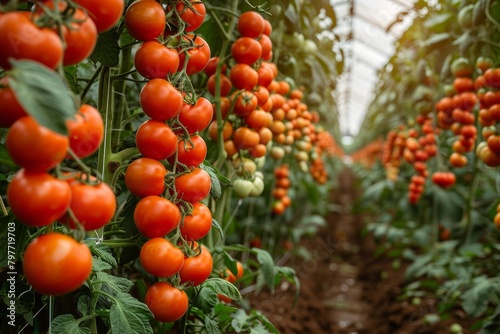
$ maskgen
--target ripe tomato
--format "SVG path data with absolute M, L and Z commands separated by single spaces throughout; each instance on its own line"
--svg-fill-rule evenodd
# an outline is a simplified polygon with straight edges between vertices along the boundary
M 169 81 L 159 78 L 148 81 L 140 92 L 140 101 L 143 111 L 150 117 L 155 120 L 164 121 L 174 118 L 178 115 L 183 105 L 183 96 Z
M 144 122 L 138 129 L 136 133 L 136 141 L 138 150 L 144 157 L 159 160 L 165 159 L 171 156 L 176 152 L 178 140 L 177 137 L 170 127 L 163 122 L 151 119 Z
M 150 0 L 140 0 L 132 3 L 127 9 L 125 13 L 124 20 L 125 25 L 130 35 L 134 38 L 141 41 L 147 41 L 154 40 L 164 32 L 166 24 L 165 13 L 162 6 L 158 2 Z
M 5 77 L 0 80 L 0 127 L 5 128 L 9 127 L 16 121 L 22 117 L 27 116 L 26 112 L 17 99 L 17 98 L 12 90 L 8 85 L 9 77 Z
M 270 96 L 269 92 L 266 87 L 261 86 L 257 86 L 255 91 L 254 93 L 258 100 L 258 105 L 262 106 L 263 105 L 268 101 Z
M 122 15 L 124 8 L 124 0 L 108 0 L 104 1 L 86 0 L 75 0 L 75 2 L 85 8 L 94 22 L 97 29 L 99 33 L 106 31 L 112 28 L 118 21 Z
M 68 236 L 58 233 L 48 233 L 38 237 L 31 242 L 26 249 L 23 260 L 23 270 L 29 284 L 37 291 L 42 294 L 51 295 L 62 295 L 70 292 L 78 288 L 83 284 L 90 274 L 92 269 L 92 255 L 87 245 L 80 243 Z
M 179 224 L 181 217 L 178 207 L 169 200 L 165 198 L 157 196 L 148 196 L 139 201 L 134 211 L 134 218 L 135 224 L 140 232 L 140 233 L 149 238 L 157 238 L 162 237 L 174 230 Z
M 9 58 L 20 59 L 28 59 L 38 62 L 51 68 L 55 68 L 59 65 L 63 55 L 63 47 L 62 42 L 58 35 L 53 31 L 47 28 L 39 28 L 30 21 L 28 16 L 21 12 L 9 12 L 0 16 L 0 50 L 3 50 L 0 54 L 0 66 L 6 70 L 12 69 L 8 60 Z
M 210 58 L 208 63 L 204 70 L 203 70 L 207 76 L 210 76 L 216 73 L 216 69 L 218 65 L 219 59 L 220 61 L 219 57 L 213 57 L 211 58 Z M 227 68 L 226 64 L 223 64 L 221 68 L 221 73 L 224 74 L 226 73 L 227 69 Z
M 23 223 L 30 226 L 45 226 L 55 221 L 65 213 L 70 204 L 71 198 L 71 191 L 69 186 L 65 181 L 59 180 L 44 172 L 32 172 L 22 169 L 17 172 L 7 188 L 7 198 L 11 209 L 15 216 Z
M 246 37 L 257 38 L 264 32 L 265 26 L 265 22 L 263 17 L 258 13 L 253 11 L 249 11 L 240 15 L 237 26 L 238 30 L 242 36 Z
M 31 116 L 26 116 L 21 118 L 12 125 L 6 137 L 6 146 L 13 161 L 18 165 L 28 170 L 39 171 L 45 171 L 54 167 L 63 160 L 66 155 L 69 145 L 68 137 L 59 134 L 49 129 L 38 124 Z
M 259 144 L 260 140 L 259 133 L 247 127 L 238 127 L 233 133 L 233 141 L 237 148 L 242 149 L 249 149 L 254 147 Z
M 194 204 L 192 213 L 185 216 L 183 222 L 181 223 L 180 230 L 181 234 L 185 240 L 190 241 L 195 241 L 200 239 L 207 235 L 212 225 L 212 215 L 210 209 L 205 205 L 199 202 Z
M 185 104 L 180 113 L 178 117 L 179 121 L 184 125 L 190 134 L 202 131 L 207 128 L 211 121 L 213 117 L 213 107 L 210 101 L 203 97 L 199 97 L 195 105 L 193 106 Z
M 192 8 L 187 7 L 182 1 L 178 1 L 176 5 L 176 10 L 178 14 L 179 12 L 179 17 L 184 21 L 185 25 L 185 32 L 191 32 L 199 28 L 203 22 L 206 14 L 206 10 L 205 5 L 201 2 L 197 0 L 190 0 L 190 4 Z
M 210 59 L 211 55 L 210 47 L 206 41 L 200 36 L 196 35 L 196 39 L 194 35 L 188 35 L 187 39 L 189 39 L 191 44 L 192 42 L 194 47 L 186 51 L 189 55 L 189 59 L 186 68 L 186 74 L 191 75 L 201 72 L 207 65 Z M 184 62 L 186 57 L 184 52 L 179 54 L 180 62 L 180 68 L 184 68 Z
M 116 199 L 112 189 L 106 183 L 102 182 L 95 185 L 82 183 L 77 180 L 73 179 L 68 181 L 71 191 L 71 201 L 70 208 L 80 224 L 88 231 L 99 229 L 108 223 L 114 216 L 116 209 Z M 72 228 L 77 228 L 75 221 L 69 215 L 62 221 Z
M 222 139 L 225 141 L 230 139 L 232 135 L 233 131 L 233 127 L 231 123 L 232 122 L 226 121 L 223 124 L 222 135 Z M 208 131 L 209 129 L 209 136 L 212 140 L 217 141 L 218 139 L 218 127 L 217 122 L 215 119 L 210 125 Z
M 258 41 L 260 44 L 262 49 L 261 56 L 264 59 L 269 58 L 270 55 L 272 51 L 272 42 L 269 36 L 265 34 L 263 34 Z
M 242 90 L 232 95 L 236 100 L 234 103 L 234 107 L 233 112 L 237 115 L 243 117 L 247 116 L 257 108 L 258 104 L 258 98 L 252 91 Z
M 258 83 L 258 73 L 253 68 L 246 64 L 241 64 L 241 63 L 233 66 L 230 71 L 230 79 L 234 87 L 238 89 L 245 89 L 251 91 Z
M 199 254 L 195 256 L 191 257 L 186 257 L 183 266 L 179 272 L 181 283 L 189 282 L 193 286 L 197 286 L 204 282 L 210 275 L 212 271 L 213 265 L 213 260 L 209 250 L 203 245 L 201 245 Z
M 492 152 L 497 155 L 500 155 L 500 136 L 498 135 L 493 134 L 487 137 L 487 145 Z
M 259 130 L 265 127 L 269 126 L 270 122 L 271 124 L 271 119 L 268 117 L 269 113 L 259 109 L 255 109 L 257 110 L 252 111 L 249 115 L 245 117 L 245 123 L 250 127 L 256 130 Z
M 232 88 L 232 85 L 230 80 L 226 75 L 222 74 L 220 76 L 220 96 L 224 97 L 229 95 L 230 92 Z M 207 82 L 207 89 L 214 97 L 216 94 L 216 75 L 214 74 L 209 77 L 209 78 Z
M 262 55 L 262 47 L 260 43 L 256 40 L 252 38 L 248 37 L 240 37 L 234 42 L 232 46 L 231 51 L 232 56 L 237 63 L 242 63 L 252 65 L 260 59 Z
M 138 72 L 144 77 L 148 79 L 160 78 L 164 79 L 170 74 L 177 72 L 179 65 L 179 55 L 176 50 L 167 47 L 156 41 L 147 41 L 140 46 L 137 51 L 134 58 L 134 64 Z M 137 2 L 154 2 L 150 0 L 140 0 Z
M 131 163 L 128 167 L 125 173 L 125 182 L 127 187 L 131 193 L 137 196 L 144 197 L 152 195 L 161 195 L 165 189 L 164 181 L 167 171 L 163 164 L 156 160 L 148 158 L 139 158 Z
M 270 85 L 274 79 L 274 74 L 272 69 L 264 63 L 262 63 L 262 64 L 257 71 L 258 75 L 258 85 L 261 86 L 266 87 Z
M 230 282 L 233 283 L 235 283 L 237 279 L 243 277 L 244 271 L 244 270 L 243 266 L 241 262 L 237 261 L 236 266 L 237 264 L 237 274 L 235 275 L 228 269 L 226 269 L 226 273 L 227 275 L 225 279 Z
M 264 29 L 263 34 L 269 36 L 270 36 L 272 31 L 272 26 L 270 22 L 266 19 L 264 19 Z
M 171 322 L 181 319 L 188 309 L 189 301 L 185 292 L 174 287 L 164 282 L 157 282 L 147 289 L 144 301 L 154 316 L 157 321 L 167 322 Z
M 182 267 L 184 263 L 184 253 L 178 248 L 170 243 L 170 241 L 161 237 L 157 237 L 149 240 L 142 246 L 139 258 L 144 269 L 150 274 L 159 277 L 169 277 L 177 273 Z
M 97 29 L 91 18 L 84 13 L 81 9 L 77 9 L 73 17 L 74 21 L 70 24 L 69 30 L 65 25 L 63 29 L 63 33 L 66 44 L 66 49 L 64 50 L 63 65 L 66 66 L 75 64 L 80 62 L 89 56 L 94 49 L 97 41 Z
M 190 141 L 179 140 L 177 150 L 177 161 L 189 167 L 197 167 L 205 160 L 207 152 L 207 146 L 203 138 L 199 135 L 195 135 L 190 137 Z M 168 161 L 172 164 L 175 162 L 172 156 Z
M 466 165 L 468 161 L 466 156 L 458 153 L 457 152 L 453 152 L 449 158 L 449 159 L 451 166 L 456 167 L 462 167 Z
M 175 188 L 178 194 L 178 197 L 183 200 L 191 203 L 195 203 L 200 201 L 204 199 L 209 193 L 211 188 L 211 180 L 209 174 L 205 171 L 199 168 L 195 168 L 194 170 L 186 174 L 181 175 L 175 179 Z
M 76 155 L 81 158 L 87 157 L 97 151 L 104 137 L 104 127 L 103 120 L 100 113 L 92 106 L 85 104 L 83 104 L 75 115 L 75 120 L 69 120 L 65 122 L 69 133 L 69 146 Z

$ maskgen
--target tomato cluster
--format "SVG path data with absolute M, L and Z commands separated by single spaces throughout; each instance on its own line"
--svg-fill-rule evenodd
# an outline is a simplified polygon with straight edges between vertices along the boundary
M 280 165 L 274 170 L 274 174 L 276 178 L 275 185 L 272 193 L 275 200 L 272 209 L 272 213 L 276 215 L 281 215 L 291 204 L 291 199 L 288 195 L 288 191 L 291 185 L 290 177 L 290 173 L 288 165 Z

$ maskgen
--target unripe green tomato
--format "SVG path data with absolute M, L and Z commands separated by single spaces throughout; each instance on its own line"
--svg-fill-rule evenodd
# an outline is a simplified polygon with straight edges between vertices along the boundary
M 271 149 L 271 151 L 270 153 L 272 158 L 276 160 L 279 160 L 283 158 L 285 154 L 285 151 L 283 147 L 275 146 Z
M 263 168 L 265 164 L 266 159 L 265 156 L 261 156 L 263 157 L 256 158 L 254 159 L 256 164 L 256 168 L 259 170 Z
M 263 180 L 257 177 L 253 180 L 252 184 L 252 188 L 250 192 L 249 196 L 255 197 L 261 195 L 264 189 L 264 184 Z
M 461 325 L 456 323 L 455 323 L 450 326 L 450 332 L 454 334 L 459 334 L 463 332 L 463 329 Z
M 261 178 L 259 179 L 264 180 L 264 174 L 260 171 L 256 171 L 254 175 L 256 178 Z
M 295 153 L 295 157 L 297 161 L 304 162 L 309 160 L 309 156 L 307 152 L 303 151 L 299 151 Z
M 285 152 L 285 154 L 291 154 L 292 151 L 292 147 L 289 145 L 284 145 L 283 148 Z
M 301 171 L 305 173 L 308 172 L 309 168 L 308 164 L 304 161 L 302 161 L 299 163 L 299 167 Z
M 242 179 L 236 179 L 233 183 L 233 189 L 237 196 L 242 199 L 247 198 L 250 194 L 253 188 L 253 184 L 251 181 Z

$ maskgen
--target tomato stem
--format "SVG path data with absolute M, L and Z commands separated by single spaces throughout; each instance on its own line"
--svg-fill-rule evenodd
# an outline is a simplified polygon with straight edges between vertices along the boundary
M 111 157 L 112 151 L 111 147 L 112 139 L 113 115 L 111 105 L 112 99 L 110 79 L 110 67 L 104 67 L 101 73 L 99 85 L 98 105 L 98 109 L 103 115 L 105 129 L 103 141 L 99 151 L 97 169 L 100 174 L 103 181 L 109 184 L 112 178 L 112 174 L 108 166 L 109 160 Z
M 2 196 L 0 196 L 0 208 L 4 216 L 7 216 L 8 215 L 8 211 L 7 210 L 4 202 Z

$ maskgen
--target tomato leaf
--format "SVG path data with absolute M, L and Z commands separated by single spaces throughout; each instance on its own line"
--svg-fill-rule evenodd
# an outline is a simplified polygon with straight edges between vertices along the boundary
M 258 320 L 265 328 L 265 329 L 271 333 L 275 334 L 279 334 L 279 332 L 266 316 L 260 312 L 255 310 L 250 311 L 250 315 L 254 320 Z
M 97 272 L 112 269 L 112 267 L 109 263 L 104 261 L 99 258 L 94 257 L 93 259 L 92 266 L 92 270 L 95 272 Z
M 60 134 L 67 135 L 67 130 L 65 121 L 69 119 L 73 119 L 77 109 L 73 96 L 70 92 L 57 73 L 45 66 L 33 61 L 11 61 L 13 66 L 9 83 L 18 100 L 28 114 L 32 116 L 42 125 Z
M 256 255 L 258 263 L 259 262 L 262 275 L 264 280 L 273 293 L 274 292 L 275 278 L 275 269 L 274 262 L 271 256 L 267 251 L 257 248 L 252 248 L 252 252 Z
M 117 32 L 113 29 L 98 35 L 96 46 L 93 52 L 90 57 L 91 60 L 95 62 L 99 62 L 103 65 L 109 67 L 114 67 L 119 64 L 120 48 L 118 41 L 119 41 L 120 37 Z
M 92 253 L 102 260 L 106 262 L 112 266 L 114 268 L 118 267 L 117 266 L 117 262 L 110 250 L 109 247 L 105 246 L 101 244 L 96 244 L 94 239 L 89 238 L 85 240 L 85 242 L 89 247 Z
M 77 65 L 72 65 L 74 66 L 68 66 L 64 67 L 64 74 L 68 84 L 70 88 L 75 94 L 79 94 L 81 89 L 81 87 L 78 80 L 77 79 Z
M 149 321 L 153 316 L 148 307 L 143 303 L 139 301 L 127 293 L 119 292 L 113 299 L 114 302 L 110 309 L 110 316 L 111 332 L 118 334 L 131 333 L 152 334 L 153 331 Z
M 222 228 L 218 222 L 214 219 L 212 219 L 212 227 L 216 229 L 219 232 L 221 239 L 224 239 L 224 233 Z
M 216 170 L 211 166 L 204 163 L 200 165 L 200 168 L 204 170 L 209 174 L 211 181 L 211 186 L 210 193 L 212 197 L 216 200 L 220 199 L 222 192 L 221 184 L 218 177 Z
M 208 287 L 212 289 L 217 293 L 225 296 L 235 301 L 241 301 L 242 297 L 238 289 L 231 283 L 223 279 L 219 278 L 209 278 L 201 285 L 204 287 Z
M 232 319 L 231 314 L 232 314 L 238 310 L 237 308 L 233 307 L 220 303 L 218 303 L 214 308 L 214 314 L 218 317 L 218 321 L 220 325 L 220 327 L 224 329 L 226 325 L 231 323 Z
M 277 275 L 279 275 L 283 277 L 288 281 L 295 284 L 296 288 L 296 294 L 294 300 L 294 305 L 296 305 L 298 298 L 300 294 L 300 281 L 298 278 L 294 269 L 289 267 L 284 267 L 276 266 Z
M 202 289 L 204 288 L 200 289 L 198 294 L 194 302 L 193 301 L 193 306 L 201 310 L 205 314 L 210 312 L 216 304 L 217 304 L 218 300 L 216 292 L 212 289 Z
M 95 281 L 102 283 L 106 288 L 111 290 L 118 294 L 119 293 L 125 293 L 129 291 L 133 285 L 133 282 L 132 282 L 126 278 L 114 276 L 103 271 L 97 273 L 95 277 Z
M 235 276 L 238 274 L 237 261 L 228 253 L 224 251 L 223 252 L 224 262 L 226 266 Z
M 89 295 L 83 295 L 78 299 L 77 308 L 77 309 L 80 313 L 83 316 L 87 315 L 89 308 L 90 303 L 91 301 Z
M 217 334 L 221 333 L 217 322 L 211 319 L 209 316 L 205 315 L 204 320 L 204 324 L 205 328 L 204 328 L 207 332 L 209 334 Z
M 15 259 L 10 261 L 13 262 L 18 261 L 21 257 L 22 252 L 25 248 L 28 237 L 28 228 L 26 225 L 18 223 L 14 223 L 14 216 L 11 214 L 0 218 L 0 244 L 5 245 L 9 245 L 8 240 L 9 237 L 15 236 L 15 245 L 13 245 L 15 248 Z M 9 247 L 5 246 L 0 248 L 0 268 L 5 268 L 9 265 L 8 258 Z M 12 231 L 12 227 L 14 227 L 16 231 Z M 11 256 L 12 254 L 12 248 L 10 248 Z
M 67 333 L 76 334 L 91 334 L 91 329 L 84 327 L 80 327 L 81 322 L 75 319 L 73 315 L 69 314 L 65 314 L 58 316 L 52 320 L 51 329 L 51 334 L 69 334 Z

